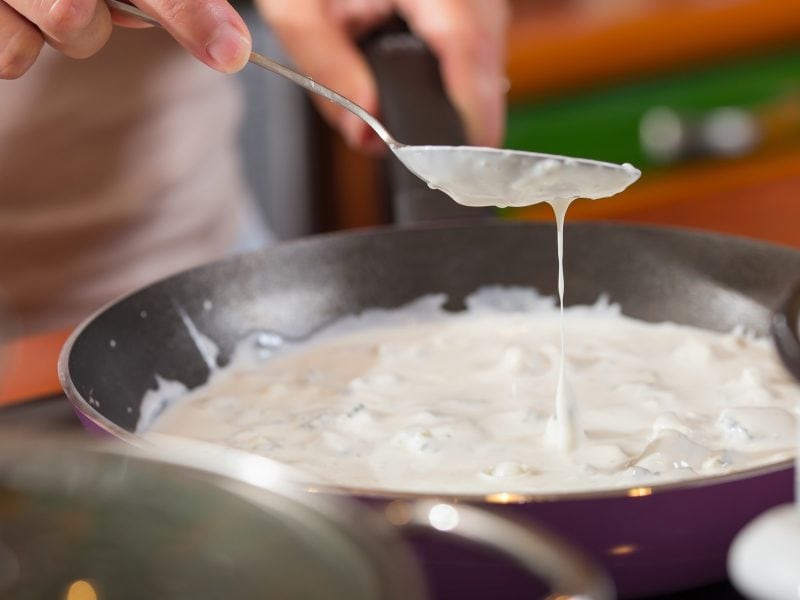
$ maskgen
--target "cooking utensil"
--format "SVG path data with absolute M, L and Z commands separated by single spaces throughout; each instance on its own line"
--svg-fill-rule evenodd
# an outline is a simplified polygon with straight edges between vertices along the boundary
M 98 445 L 49 431 L 3 431 L 0 440 L 0 596 L 10 599 L 41 598 L 157 598 L 165 600 L 227 598 L 240 600 L 266 597 L 322 599 L 423 598 L 422 578 L 414 560 L 392 529 L 382 520 L 337 502 L 321 504 L 308 495 L 294 495 L 280 479 L 286 469 L 266 461 L 229 453 L 224 462 L 226 474 L 218 473 L 213 460 L 190 460 L 187 454 L 173 453 L 168 460 L 129 446 Z M 244 485 L 242 476 L 270 482 L 272 492 Z
M 462 308 L 464 297 L 484 285 L 530 286 L 545 294 L 556 294 L 556 251 L 552 226 L 546 224 L 496 222 L 333 234 L 296 241 L 185 272 L 144 289 L 101 310 L 77 329 L 63 350 L 58 374 L 81 419 L 92 426 L 134 443 L 141 441 L 133 432 L 144 392 L 157 387 L 156 376 L 194 387 L 206 382 L 210 371 L 179 314 L 184 310 L 200 330 L 220 347 L 220 364 L 226 364 L 236 343 L 255 331 L 275 331 L 290 337 L 302 336 L 336 318 L 371 307 L 397 307 L 428 293 L 447 292 L 450 310 Z M 457 501 L 489 507 L 521 519 L 542 520 L 547 526 L 588 551 L 609 569 L 622 595 L 632 596 L 679 590 L 724 579 L 726 550 L 736 531 L 766 508 L 790 500 L 793 489 L 790 461 L 770 467 L 696 481 L 604 493 L 498 497 L 464 496 Z M 727 332 L 737 324 L 766 335 L 773 302 L 785 292 L 791 274 L 800 273 L 800 252 L 741 238 L 664 228 L 578 223 L 566 227 L 567 303 L 593 303 L 603 291 L 629 315 L 650 321 L 670 320 Z M 496 559 L 468 557 L 456 549 L 418 544 L 443 597 L 519 597 L 526 588 Z M 378 504 L 419 495 L 360 491 Z
M 180 440 L 163 441 L 158 453 L 121 445 L 94 444 L 50 431 L 4 431 L 0 443 L 0 593 L 5 598 L 59 597 L 172 598 L 281 598 L 369 600 L 376 598 L 423 600 L 427 597 L 419 567 L 398 536 L 398 528 L 446 535 L 491 547 L 501 538 L 503 550 L 519 560 L 528 571 L 555 585 L 553 596 L 606 600 L 614 596 L 609 579 L 584 557 L 542 529 L 534 533 L 486 511 L 430 501 L 397 503 L 384 515 L 338 498 L 309 495 L 291 484 L 298 474 L 263 457 Z M 80 595 L 75 588 L 94 591 L 95 596 Z
M 262 457 L 186 440 L 161 441 L 157 449 L 96 443 L 54 432 L 0 430 L 0 594 L 4 598 L 75 597 L 64 593 L 75 582 L 87 582 L 111 597 L 206 598 L 261 598 L 266 590 L 278 598 L 389 598 L 421 600 L 427 597 L 418 567 L 398 538 L 400 530 L 414 536 L 446 536 L 462 543 L 506 554 L 528 573 L 527 589 L 545 592 L 549 584 L 553 597 L 609 600 L 614 597 L 611 579 L 585 556 L 540 527 L 535 531 L 483 510 L 433 500 L 393 503 L 384 514 L 329 495 L 312 495 L 300 490 L 297 473 Z
M 588 198 L 595 199 L 610 196 L 622 191 L 639 178 L 640 172 L 632 166 L 548 154 L 472 146 L 406 145 L 394 139 L 380 121 L 360 106 L 316 81 L 255 52 L 251 52 L 249 62 L 277 74 L 349 111 L 367 124 L 407 168 L 430 186 L 443 191 L 458 203 L 468 206 L 525 206 L 539 202 L 561 199 Z M 110 7 L 156 26 L 161 26 L 158 21 L 133 6 L 118 0 L 106 0 Z

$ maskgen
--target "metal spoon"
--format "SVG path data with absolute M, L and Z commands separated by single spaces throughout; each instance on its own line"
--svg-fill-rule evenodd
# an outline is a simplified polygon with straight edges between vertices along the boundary
M 611 196 L 624 190 L 639 178 L 641 172 L 629 164 L 620 165 L 611 163 L 548 154 L 470 146 L 430 146 L 406 145 L 397 141 L 376 118 L 354 102 L 309 78 L 256 52 L 251 52 L 249 62 L 284 77 L 296 84 L 348 110 L 366 123 L 381 139 L 407 168 L 431 187 L 442 190 L 457 202 L 469 206 L 524 206 L 542 202 L 556 202 L 582 198 L 596 199 Z M 159 22 L 134 6 L 118 0 L 106 0 L 110 7 L 152 25 L 161 26 Z

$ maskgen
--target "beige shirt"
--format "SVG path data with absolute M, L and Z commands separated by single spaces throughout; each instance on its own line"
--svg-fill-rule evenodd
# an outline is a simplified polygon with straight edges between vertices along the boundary
M 116 29 L 108 46 L 95 57 L 81 62 L 67 59 L 46 47 L 32 70 L 17 81 L 0 81 L 0 291 L 27 332 L 73 325 L 109 300 L 178 270 L 219 257 L 233 247 L 248 194 L 237 158 L 236 136 L 243 104 L 235 79 L 215 72 L 192 58 L 161 31 Z

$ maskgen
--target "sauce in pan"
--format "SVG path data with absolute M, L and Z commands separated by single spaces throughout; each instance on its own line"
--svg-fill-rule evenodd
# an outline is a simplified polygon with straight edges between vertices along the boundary
M 196 438 L 259 453 L 301 469 L 315 479 L 349 487 L 437 493 L 542 493 L 636 487 L 729 472 L 792 457 L 798 391 L 775 359 L 769 343 L 741 332 L 719 333 L 669 323 L 653 324 L 631 319 L 601 299 L 595 306 L 566 308 L 569 346 L 561 346 L 564 325 L 554 301 L 527 290 L 488 288 L 470 296 L 466 312 L 443 312 L 443 296 L 429 296 L 399 310 L 369 312 L 337 322 L 307 340 L 292 342 L 265 333 L 243 342 L 232 365 L 214 373 L 208 384 L 189 393 L 151 393 L 144 403 L 140 430 Z M 571 387 L 580 403 L 580 419 L 571 405 L 572 443 L 565 445 L 553 416 L 552 400 L 560 388 L 565 364 L 569 365 Z M 168 396 L 180 396 L 154 420 Z

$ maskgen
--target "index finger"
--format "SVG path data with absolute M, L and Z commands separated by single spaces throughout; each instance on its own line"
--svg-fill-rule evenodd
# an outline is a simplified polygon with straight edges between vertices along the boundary
M 247 62 L 252 44 L 250 32 L 240 16 L 226 0 L 137 0 L 135 4 L 157 19 L 162 25 L 180 44 L 201 61 L 215 69 L 225 72 L 234 72 L 240 70 Z

